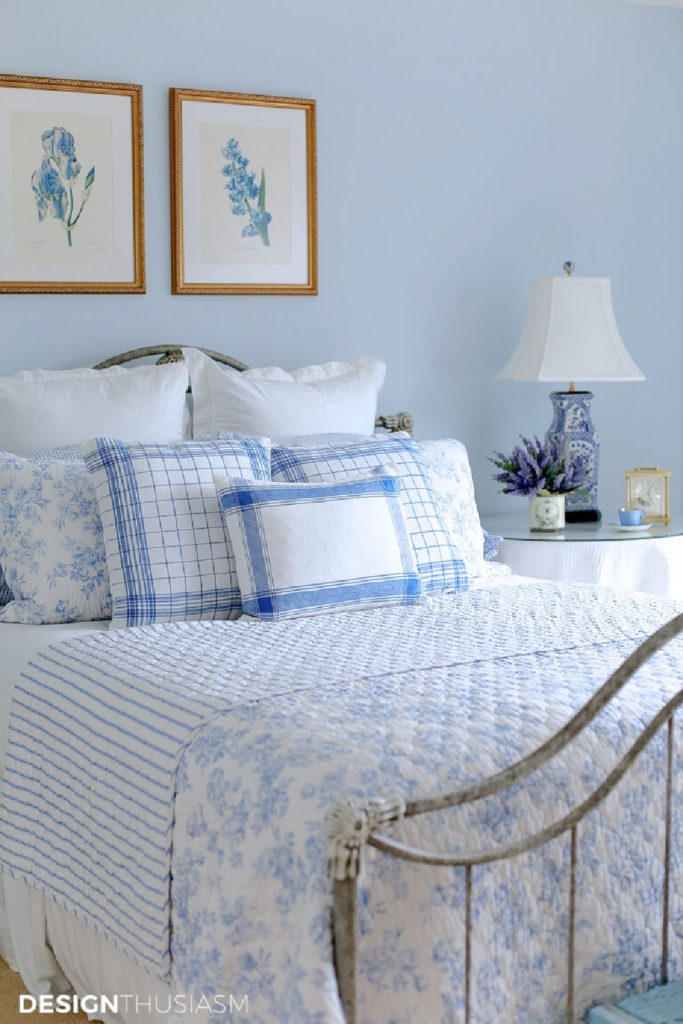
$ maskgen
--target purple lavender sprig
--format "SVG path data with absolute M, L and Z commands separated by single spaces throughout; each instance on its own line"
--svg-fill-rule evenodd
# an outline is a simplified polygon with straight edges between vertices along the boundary
M 509 457 L 498 451 L 490 460 L 501 472 L 494 474 L 494 479 L 503 485 L 502 492 L 528 496 L 544 492 L 555 494 L 578 490 L 589 480 L 590 468 L 586 457 L 569 453 L 565 435 L 558 435 L 554 438 L 541 441 L 537 437 L 529 438 L 519 435 L 524 446 L 516 445 Z

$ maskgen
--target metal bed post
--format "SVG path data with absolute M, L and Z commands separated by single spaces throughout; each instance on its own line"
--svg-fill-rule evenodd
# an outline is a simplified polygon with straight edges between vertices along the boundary
M 409 847 L 377 831 L 383 824 L 436 810 L 463 805 L 501 792 L 545 765 L 588 726 L 653 654 L 683 631 L 683 614 L 679 614 L 642 642 L 574 717 L 557 733 L 529 755 L 493 776 L 465 788 L 404 802 L 398 797 L 362 801 L 344 800 L 332 806 L 326 814 L 328 842 L 328 873 L 334 880 L 334 911 L 335 961 L 340 993 L 347 1024 L 357 1024 L 356 938 L 357 934 L 356 884 L 367 845 L 408 862 L 466 868 L 465 945 L 465 1024 L 471 1024 L 471 992 L 472 866 L 501 861 L 538 848 L 561 835 L 570 833 L 570 879 L 567 954 L 567 1024 L 575 1024 L 575 944 L 578 838 L 578 824 L 612 791 L 647 745 L 666 723 L 667 729 L 664 877 L 662 896 L 662 984 L 668 977 L 668 940 L 670 905 L 671 830 L 674 746 L 674 712 L 683 702 L 683 689 L 667 701 L 604 780 L 586 799 L 557 821 L 528 837 L 475 854 L 449 854 Z

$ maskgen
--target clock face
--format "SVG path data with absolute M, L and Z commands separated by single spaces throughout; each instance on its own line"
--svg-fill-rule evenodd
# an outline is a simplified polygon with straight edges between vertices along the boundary
M 629 482 L 627 489 L 627 499 L 629 506 L 641 510 L 649 517 L 656 519 L 661 519 L 668 515 L 667 485 L 666 487 L 667 474 L 656 472 L 642 474 L 636 473 L 628 474 Z
M 661 508 L 662 500 L 661 488 L 656 483 L 643 480 L 636 480 L 633 486 L 633 504 L 638 508 L 658 513 Z

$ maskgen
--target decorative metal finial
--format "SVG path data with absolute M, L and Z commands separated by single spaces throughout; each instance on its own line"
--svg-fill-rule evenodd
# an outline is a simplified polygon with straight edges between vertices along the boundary
M 575 268 L 575 264 L 571 261 L 567 261 L 563 264 L 562 268 L 568 276 L 571 276 Z

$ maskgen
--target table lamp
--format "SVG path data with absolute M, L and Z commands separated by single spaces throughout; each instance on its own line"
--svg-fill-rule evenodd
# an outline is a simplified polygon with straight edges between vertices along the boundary
M 554 416 L 546 436 L 550 439 L 562 433 L 569 453 L 586 457 L 591 474 L 583 489 L 566 494 L 566 518 L 567 522 L 596 521 L 600 519 L 597 497 L 599 437 L 591 421 L 590 406 L 593 395 L 589 390 L 575 390 L 575 382 L 628 381 L 645 380 L 644 376 L 628 353 L 619 334 L 613 309 L 609 278 L 573 276 L 574 264 L 567 261 L 563 266 L 566 276 L 530 280 L 526 317 L 520 341 L 498 378 L 522 381 L 570 381 L 568 390 L 551 392 Z

